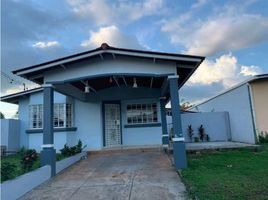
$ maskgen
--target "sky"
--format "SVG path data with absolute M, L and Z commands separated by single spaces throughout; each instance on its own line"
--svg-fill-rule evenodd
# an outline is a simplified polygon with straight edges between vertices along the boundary
M 39 86 L 26 80 L 12 75 L 10 71 L 99 47 L 103 41 L 114 47 L 141 49 L 146 50 L 206 56 L 206 60 L 201 65 L 180 91 L 181 100 L 188 101 L 194 104 L 202 101 L 256 74 L 268 73 L 268 0 L 262 0 L 138 0 L 134 1 L 118 0 L 10 0 L 1 0 L 1 96 L 23 90 L 23 82 L 28 89 Z M 1 102 L 0 111 L 4 113 L 6 117 L 12 117 L 17 110 L 17 106 Z

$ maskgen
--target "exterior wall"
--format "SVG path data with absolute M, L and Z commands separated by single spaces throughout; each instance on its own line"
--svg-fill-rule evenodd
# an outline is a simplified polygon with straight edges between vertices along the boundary
M 5 150 L 10 151 L 15 151 L 19 150 L 20 144 L 20 138 L 19 125 L 19 120 L 11 119 L 1 119 L 1 145 L 7 146 L 6 147 L 7 149 Z
M 161 126 L 155 127 L 137 127 L 133 128 L 127 127 L 126 129 L 125 125 L 127 124 L 126 114 L 126 110 L 127 104 L 136 103 L 153 103 L 157 102 L 158 116 L 158 122 L 161 123 L 161 116 L 159 99 L 155 98 L 153 99 L 147 99 L 131 100 L 123 101 L 121 102 L 122 118 L 122 134 L 123 145 L 158 145 L 162 144 L 162 128 Z
M 198 137 L 199 137 L 198 133 L 198 129 L 202 123 L 205 130 L 205 133 L 209 135 L 210 141 L 227 141 L 231 139 L 231 134 L 229 120 L 229 116 L 227 112 L 205 112 L 203 113 L 185 113 L 181 114 L 182 125 L 182 129 L 184 137 L 186 142 L 192 142 L 194 141 L 190 141 L 190 139 L 188 135 L 188 125 L 192 125 L 192 129 L 194 130 L 193 134 L 194 132 L 193 138 L 197 136 Z M 167 122 L 168 124 L 172 123 L 172 118 L 171 116 L 167 116 Z
M 66 144 L 69 146 L 73 146 L 77 144 L 77 138 L 76 140 L 77 135 L 76 132 L 55 132 L 54 135 L 54 147 L 58 153 L 60 149 L 62 149 L 65 144 Z M 29 144 L 28 148 L 37 150 L 37 152 L 40 152 L 41 150 L 41 146 L 43 143 L 43 133 L 32 133 L 27 135 L 29 135 Z
M 54 81 L 60 81 L 88 76 L 92 76 L 105 74 L 118 73 L 137 73 L 162 74 L 166 74 L 170 73 L 172 74 L 176 74 L 176 66 L 175 62 L 159 62 L 153 63 L 152 60 L 138 59 L 134 59 L 132 60 L 124 58 L 118 58 L 115 59 L 104 60 L 100 62 L 99 59 L 95 61 L 92 59 L 87 60 L 78 62 L 74 64 L 70 64 L 66 65 L 66 70 L 54 70 L 45 74 L 44 78 L 45 82 Z
M 38 104 L 43 104 L 43 92 L 36 92 L 38 93 L 33 93 L 28 97 L 23 97 L 19 99 L 19 110 L 20 132 L 20 147 L 33 148 L 37 150 L 38 151 L 40 151 L 43 140 L 43 136 L 42 133 L 26 133 L 26 130 L 30 129 L 29 128 L 29 105 Z M 60 132 L 56 132 L 53 137 L 60 138 L 66 138 L 62 141 L 65 141 L 63 145 L 59 143 L 55 143 L 57 150 L 61 148 L 62 148 L 65 143 L 69 143 L 71 142 L 66 140 L 74 136 L 71 135 L 67 137 L 65 133 Z M 65 96 L 57 92 L 54 92 L 54 102 L 57 103 L 63 103 L 68 102 L 73 100 Z
M 258 133 L 263 132 L 267 132 L 268 134 L 268 79 L 264 80 L 260 80 L 250 83 L 252 94 L 252 98 L 255 116 L 256 122 L 256 132 Z
M 255 143 L 255 136 L 253 122 L 251 109 L 250 102 L 249 90 L 247 84 L 244 84 L 239 87 L 225 93 L 210 100 L 191 109 L 192 111 L 209 112 L 214 112 L 227 111 L 229 114 L 230 122 L 230 126 L 232 134 L 232 141 L 242 142 L 249 143 Z
M 20 147 L 24 147 L 28 148 L 29 135 L 26 132 L 26 131 L 29 127 L 29 98 L 20 98 L 19 102 L 19 106 L 18 110 L 20 123 Z
M 71 98 L 55 92 L 54 97 L 54 102 L 57 103 L 71 102 L 73 105 L 73 126 L 77 128 L 77 130 L 72 132 L 65 131 L 61 132 L 54 132 L 54 148 L 58 151 L 66 144 L 72 146 L 76 144 L 79 139 L 87 146 L 85 150 L 99 150 L 103 148 L 103 134 L 102 103 L 111 100 L 116 100 L 121 102 L 122 134 L 122 139 L 123 145 L 151 145 L 162 144 L 162 134 L 160 110 L 159 97 L 160 93 L 157 89 L 148 90 L 144 90 L 140 88 L 135 90 L 130 89 L 126 92 L 123 88 L 119 89 L 112 88 L 101 92 L 101 95 L 96 98 L 90 98 L 88 102 L 83 102 L 79 100 Z M 19 116 L 21 127 L 20 135 L 21 137 L 21 146 L 24 146 L 28 148 L 33 148 L 40 152 L 43 141 L 43 133 L 25 133 L 29 128 L 29 105 L 34 104 L 43 104 L 43 92 L 36 93 L 31 94 L 29 98 L 20 99 L 19 104 Z M 153 102 L 157 102 L 158 108 L 158 126 L 154 127 L 137 127 L 133 128 L 131 127 L 125 128 L 126 122 L 126 105 L 129 103 L 151 103 Z M 135 96 L 139 98 L 136 100 L 130 100 L 127 98 L 134 98 Z M 145 96 L 149 98 L 144 99 L 140 98 L 140 96 Z
M 101 149 L 103 145 L 102 128 L 101 104 L 102 103 L 95 103 L 83 102 L 78 100 L 74 100 L 74 123 L 77 128 L 77 139 L 81 139 L 82 143 L 87 145 L 87 150 L 96 150 Z

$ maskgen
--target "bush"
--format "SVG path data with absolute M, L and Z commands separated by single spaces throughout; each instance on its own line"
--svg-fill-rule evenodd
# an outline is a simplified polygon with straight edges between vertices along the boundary
M 16 168 L 17 168 L 15 164 L 8 162 L 2 162 L 1 165 L 1 182 L 14 178 L 15 178 L 16 174 L 15 171 L 16 173 Z
M 36 161 L 38 157 L 38 156 L 37 152 L 33 149 L 30 149 L 26 150 L 22 158 L 21 162 L 23 171 L 26 172 L 30 171 L 32 168 L 35 160 Z
M 82 142 L 83 141 L 79 140 L 77 145 L 76 145 L 72 147 L 70 147 L 66 144 L 65 143 L 64 148 L 60 149 L 61 154 L 66 157 L 74 155 L 82 152 L 82 150 L 87 146 L 82 147 Z
M 268 133 L 266 132 L 261 132 L 259 135 L 259 142 L 260 144 L 264 143 L 268 143 Z

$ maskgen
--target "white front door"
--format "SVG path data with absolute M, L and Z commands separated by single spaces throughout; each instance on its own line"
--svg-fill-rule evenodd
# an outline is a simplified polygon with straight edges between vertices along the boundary
M 108 147 L 116 146 L 121 145 L 121 136 L 120 117 L 120 104 L 104 104 L 104 126 L 105 142 L 105 146 Z

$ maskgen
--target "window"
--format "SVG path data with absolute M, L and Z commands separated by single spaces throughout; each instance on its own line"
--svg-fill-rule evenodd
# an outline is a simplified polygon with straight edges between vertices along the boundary
M 58 103 L 54 104 L 54 126 L 55 128 L 60 127 L 72 127 L 72 105 L 70 104 L 69 104 Z M 43 128 L 43 105 L 41 104 L 37 104 L 39 105 L 30 105 L 30 128 L 32 129 Z
M 154 123 L 158 122 L 157 113 L 157 104 L 155 103 L 151 103 L 153 104 L 133 104 L 127 105 L 127 124 L 143 124 Z

